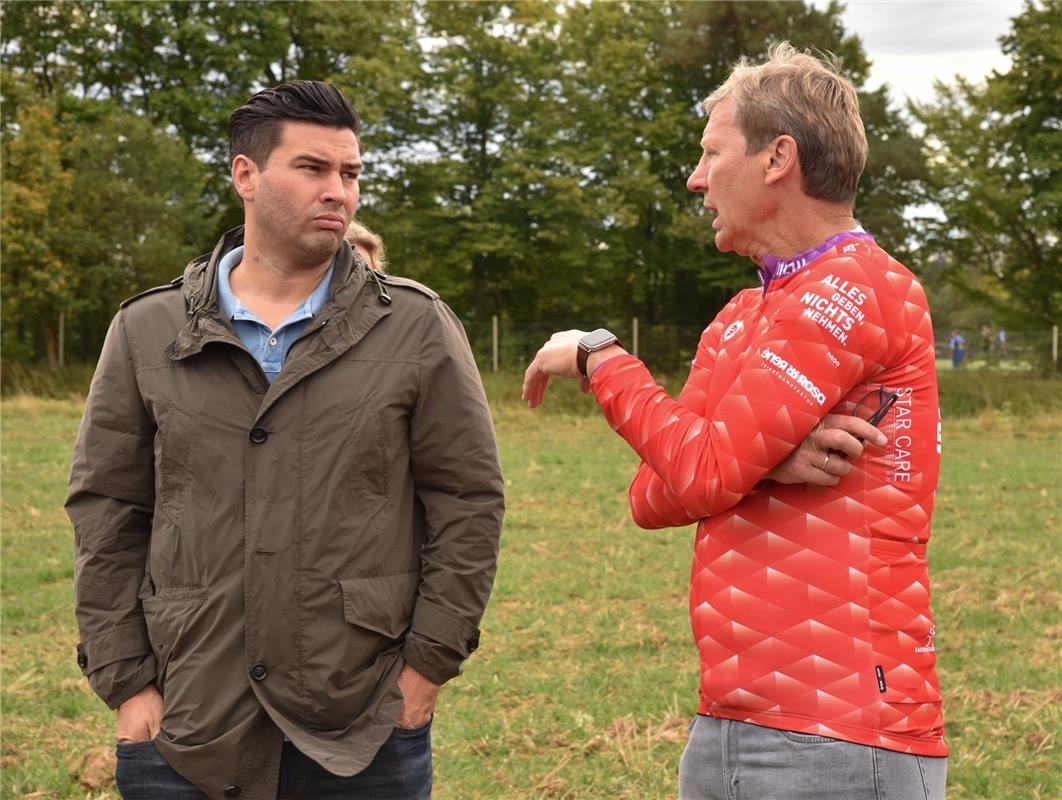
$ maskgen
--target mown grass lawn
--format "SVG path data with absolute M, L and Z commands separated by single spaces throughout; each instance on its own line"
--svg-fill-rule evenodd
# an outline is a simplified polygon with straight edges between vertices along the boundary
M 483 645 L 442 697 L 435 727 L 436 797 L 445 800 L 481 798 L 666 798 L 675 796 L 677 766 L 696 701 L 697 661 L 686 618 L 686 591 L 693 529 L 645 532 L 630 523 L 624 493 L 636 460 L 598 415 L 530 411 L 503 401 L 494 410 L 508 487 L 508 511 L 496 590 L 484 621 Z M 945 459 L 930 553 L 948 736 L 951 748 L 949 798 L 1057 798 L 1062 796 L 1062 683 L 1059 532 L 1062 525 L 1062 416 L 1049 414 L 1019 422 L 1001 414 L 945 422 Z M 80 413 L 78 402 L 12 399 L 3 404 L 3 676 L 2 796 L 48 798 L 116 797 L 111 779 L 112 714 L 90 693 L 73 660 L 77 636 L 72 613 L 72 536 L 62 506 L 72 444 Z M 581 401 L 568 393 L 556 407 L 576 409 Z

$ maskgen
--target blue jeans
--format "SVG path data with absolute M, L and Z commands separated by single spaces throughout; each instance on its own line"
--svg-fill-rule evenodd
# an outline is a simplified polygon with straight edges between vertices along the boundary
M 299 751 L 289 741 L 283 744 L 277 800 L 430 800 L 432 789 L 431 721 L 418 728 L 410 729 L 396 728 L 367 768 L 356 776 L 342 777 L 333 775 Z M 122 743 L 117 746 L 116 781 L 123 800 L 206 800 L 206 795 L 169 765 L 150 741 Z
M 817 736 L 773 729 L 747 723 L 698 715 L 691 726 L 689 739 L 679 767 L 680 800 L 944 800 L 947 759 L 913 755 Z

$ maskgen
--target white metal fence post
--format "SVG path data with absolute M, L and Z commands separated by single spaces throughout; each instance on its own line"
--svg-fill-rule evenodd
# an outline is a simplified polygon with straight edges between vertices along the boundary
M 1052 326 L 1052 370 L 1057 371 L 1058 367 L 1059 345 L 1059 328 L 1057 324 Z
M 59 311 L 58 330 L 58 364 L 59 368 L 63 368 L 64 364 L 65 334 L 65 311 Z
M 498 316 L 492 314 L 492 371 L 496 373 L 499 368 L 499 345 Z

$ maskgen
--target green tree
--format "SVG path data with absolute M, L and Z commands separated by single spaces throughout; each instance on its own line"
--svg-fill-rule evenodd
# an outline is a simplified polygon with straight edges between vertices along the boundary
M 946 258 L 945 281 L 991 310 L 996 320 L 1014 327 L 1045 327 L 1057 323 L 1062 307 L 1062 244 L 1060 240 L 1060 202 L 1062 187 L 1062 2 L 1041 2 L 1027 2 L 1000 43 L 1013 64 L 1005 73 L 993 72 L 984 83 L 975 84 L 960 78 L 952 85 L 938 84 L 936 102 L 912 106 L 912 111 L 926 127 L 927 150 L 931 167 L 931 197 L 942 210 L 942 218 L 923 222 L 927 247 Z
M 84 109 L 64 148 L 67 162 L 74 167 L 71 216 L 65 223 L 66 270 L 78 274 L 79 289 L 74 310 L 82 358 L 92 358 L 101 342 L 93 332 L 104 331 L 119 302 L 135 290 L 158 285 L 180 274 L 185 264 L 205 249 L 200 243 L 204 233 L 214 230 L 219 209 L 206 199 L 211 169 L 194 155 L 185 142 L 139 115 L 116 111 L 110 102 L 94 104 L 95 120 Z
M 0 8 L 4 37 L 0 50 L 4 68 L 4 97 L 10 121 L 22 97 L 51 97 L 73 116 L 83 110 L 80 99 L 109 101 L 164 128 L 171 128 L 201 159 L 215 166 L 206 190 L 209 199 L 221 208 L 223 228 L 241 221 L 240 207 L 228 185 L 227 116 L 255 91 L 297 78 L 332 81 L 346 90 L 371 123 L 366 134 L 375 148 L 386 148 L 396 137 L 389 118 L 407 119 L 403 94 L 410 85 L 409 74 L 419 69 L 411 5 L 393 2 L 340 3 L 291 1 L 259 3 L 227 1 L 160 2 L 136 0 L 67 3 L 54 1 L 5 3 Z M 212 245 L 218 231 L 205 231 L 204 241 Z M 16 92 L 17 85 L 28 86 L 30 91 Z
M 20 136 L 4 138 L 2 147 L 4 168 L 2 187 L 3 213 L 0 217 L 0 262 L 3 279 L 4 356 L 25 361 L 37 354 L 38 346 L 51 364 L 58 362 L 57 331 L 60 311 L 69 303 L 75 292 L 74 277 L 64 267 L 65 238 L 63 228 L 55 220 L 69 220 L 73 174 L 63 165 L 61 132 L 52 107 L 43 104 L 23 108 L 16 119 Z
M 795 3 L 661 3 L 568 4 L 558 8 L 532 3 L 427 4 L 419 28 L 423 68 L 410 98 L 422 131 L 409 127 L 410 158 L 391 161 L 387 179 L 366 184 L 367 214 L 390 242 L 394 268 L 435 284 L 461 308 L 481 318 L 504 309 L 525 318 L 548 316 L 587 320 L 639 316 L 651 322 L 701 323 L 737 289 L 756 281 L 746 260 L 714 252 L 712 233 L 684 183 L 698 156 L 699 101 L 725 78 L 733 61 L 742 55 L 761 56 L 769 43 L 783 38 L 838 54 L 857 85 L 863 82 L 869 68 L 858 39 L 844 34 L 838 3 L 822 9 Z M 924 163 L 898 112 L 888 108 L 886 92 L 864 94 L 871 155 L 858 212 L 890 248 L 905 244 L 908 232 L 901 208 L 915 197 Z
M 413 19 L 404 5 L 392 3 L 346 3 L 138 2 L 25 2 L 0 4 L 3 114 L 4 206 L 3 252 L 5 357 L 55 360 L 56 321 L 62 312 L 75 354 L 93 359 L 109 318 L 121 299 L 176 275 L 188 258 L 209 248 L 222 230 L 242 222 L 242 211 L 229 186 L 225 127 L 227 115 L 257 89 L 299 77 L 332 80 L 345 89 L 371 120 L 366 130 L 370 171 L 402 140 L 408 119 L 402 94 L 411 86 L 406 73 L 419 70 L 419 50 L 412 41 Z
M 15 123 L 3 135 L 3 198 L 2 265 L 5 356 L 21 360 L 43 356 L 53 365 L 57 359 L 57 330 L 60 313 L 64 316 L 72 355 L 88 360 L 96 354 L 108 321 L 122 299 L 138 289 L 169 281 L 200 249 L 195 242 L 202 230 L 215 227 L 215 211 L 202 200 L 208 171 L 183 142 L 140 116 L 120 111 L 110 102 L 82 101 L 78 115 L 63 117 L 47 102 L 23 106 Z
M 422 8 L 423 67 L 410 98 L 418 124 L 402 151 L 389 161 L 390 179 L 368 183 L 365 190 L 377 200 L 366 211 L 388 240 L 395 270 L 429 281 L 468 314 L 482 319 L 508 308 L 537 312 L 547 292 L 539 279 L 549 269 L 568 273 L 571 262 L 560 231 L 576 236 L 578 190 L 558 146 L 558 119 L 561 111 L 557 80 L 559 53 L 553 35 L 559 12 L 545 3 L 429 3 Z
M 838 2 L 819 8 L 796 2 L 637 3 L 441 2 L 143 2 L 50 2 L 0 5 L 5 148 L 19 139 L 21 109 L 48 105 L 59 128 L 60 166 L 74 186 L 71 193 L 134 218 L 144 208 L 166 219 L 134 248 L 104 213 L 95 232 L 76 242 L 55 219 L 42 221 L 38 238 L 59 251 L 61 270 L 79 269 L 77 296 L 55 299 L 65 309 L 78 304 L 78 318 L 102 335 L 103 308 L 120 294 L 130 294 L 180 269 L 172 254 L 203 250 L 243 216 L 229 186 L 224 130 L 227 114 L 258 89 L 297 77 L 331 80 L 347 92 L 365 119 L 362 217 L 388 241 L 393 271 L 425 280 L 439 290 L 470 322 L 504 312 L 515 320 L 564 319 L 581 324 L 630 318 L 700 326 L 735 290 L 756 282 L 748 261 L 714 251 L 711 228 L 685 182 L 698 157 L 702 100 L 742 55 L 760 58 L 769 43 L 782 39 L 837 53 L 856 84 L 862 86 L 868 66 L 858 39 L 844 33 Z M 883 91 L 863 94 L 871 156 L 856 212 L 891 250 L 908 239 L 902 207 L 916 196 L 922 161 L 901 118 Z M 166 145 L 145 160 L 170 178 L 129 188 L 136 203 L 111 202 L 111 180 L 134 172 L 106 143 L 139 135 L 138 118 Z M 106 270 L 107 241 L 123 253 Z M 179 140 L 196 164 L 168 147 Z M 12 284 L 10 301 L 17 305 L 23 284 Z M 175 175 L 183 162 L 190 168 L 187 183 Z M 199 185 L 199 202 L 182 190 Z M 76 202 L 66 220 L 79 219 Z M 121 107 L 123 116 L 100 112 Z
M 579 122 L 575 140 L 582 143 L 581 158 L 597 178 L 589 189 L 599 204 L 603 241 L 607 245 L 615 303 L 627 315 L 635 314 L 651 322 L 701 324 L 737 290 L 756 283 L 748 260 L 715 251 L 712 229 L 685 183 L 699 156 L 698 140 L 705 121 L 699 104 L 727 75 L 739 57 L 761 58 L 770 44 L 786 38 L 801 48 L 833 52 L 857 87 L 864 83 L 870 67 L 858 38 L 844 33 L 837 2 L 820 9 L 801 3 L 717 3 L 592 4 L 569 9 L 564 52 L 575 59 L 570 92 Z M 871 154 L 857 200 L 857 214 L 890 250 L 902 251 L 909 234 L 903 206 L 919 199 L 925 164 L 900 112 L 889 107 L 887 91 L 860 93 Z

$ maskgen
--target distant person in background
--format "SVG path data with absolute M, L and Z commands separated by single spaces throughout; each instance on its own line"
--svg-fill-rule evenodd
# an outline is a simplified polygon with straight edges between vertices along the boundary
M 980 332 L 982 343 L 982 355 L 986 360 L 991 356 L 993 337 L 991 328 L 989 324 L 985 323 L 980 326 Z
M 964 359 L 966 350 L 966 341 L 959 330 L 955 329 L 952 333 L 949 343 L 950 348 L 952 365 L 953 369 L 959 368 Z
M 632 517 L 644 529 L 697 525 L 688 608 L 701 665 L 700 704 L 679 769 L 680 799 L 937 800 L 944 797 L 947 765 L 926 557 L 939 465 L 939 414 L 933 330 L 924 292 L 913 273 L 893 259 L 855 222 L 853 204 L 868 150 L 856 90 L 835 68 L 782 42 L 761 67 L 741 63 L 703 105 L 708 115 L 699 163 L 686 183 L 709 211 L 718 249 L 749 257 L 759 268 L 761 286 L 739 292 L 703 332 L 686 384 L 676 400 L 669 397 L 646 367 L 605 330 L 558 332 L 537 354 L 525 374 L 524 396 L 533 408 L 541 403 L 551 376 L 577 378 L 592 392 L 611 426 L 642 459 L 629 494 Z M 810 486 L 783 475 L 786 462 L 808 436 L 850 414 L 868 420 L 860 437 L 878 446 L 822 454 L 818 469 L 841 477 L 828 486 Z
M 351 245 L 358 254 L 362 256 L 371 268 L 379 272 L 386 272 L 387 263 L 385 246 L 380 236 L 364 225 L 355 220 L 348 226 L 345 236 L 346 241 Z
M 996 336 L 996 343 L 998 347 L 1000 358 L 1005 359 L 1009 357 L 1007 342 L 1007 334 L 1004 328 L 1000 328 Z

